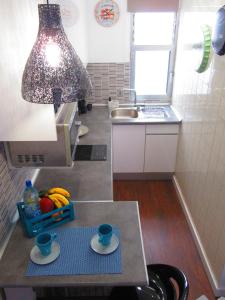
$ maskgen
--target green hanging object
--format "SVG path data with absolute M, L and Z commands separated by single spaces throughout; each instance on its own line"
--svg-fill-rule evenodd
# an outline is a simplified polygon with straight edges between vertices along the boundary
M 201 73 L 203 73 L 208 68 L 211 56 L 211 27 L 208 25 L 205 24 L 201 26 L 201 28 L 203 35 L 202 53 L 202 58 L 198 68 L 197 67 L 196 72 Z

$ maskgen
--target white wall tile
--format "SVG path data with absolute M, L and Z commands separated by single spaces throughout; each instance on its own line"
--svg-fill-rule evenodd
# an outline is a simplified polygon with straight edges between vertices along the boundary
M 199 75 L 195 70 L 194 60 L 195 52 L 191 50 L 190 44 L 193 38 L 193 33 L 190 29 L 198 29 L 200 25 L 205 23 L 211 25 L 213 24 L 213 18 L 217 10 L 224 5 L 224 1 L 218 0 L 213 1 L 207 0 L 181 0 L 181 14 L 178 43 L 177 60 L 175 74 L 175 78 L 173 100 L 173 104 L 178 111 L 183 117 L 183 122 L 179 140 L 176 170 L 176 175 L 185 197 L 205 250 L 213 271 L 219 284 L 225 263 L 225 152 L 225 56 L 220 56 L 213 54 L 211 63 L 207 71 Z M 189 41 L 189 47 L 187 47 L 187 41 Z

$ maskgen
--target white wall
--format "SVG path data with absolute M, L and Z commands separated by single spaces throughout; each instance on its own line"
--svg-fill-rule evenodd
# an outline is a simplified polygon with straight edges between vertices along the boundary
M 218 56 L 213 51 L 211 63 L 206 71 L 200 74 L 196 72 L 196 51 L 189 47 L 196 41 L 195 36 L 200 29 L 200 25 L 206 24 L 210 25 L 214 22 L 217 10 L 225 4 L 223 0 L 183 0 L 180 2 L 181 8 L 181 14 L 179 30 L 173 99 L 173 104 L 183 118 L 179 139 L 179 143 L 177 155 L 176 176 L 177 181 L 181 188 L 189 219 L 192 224 L 192 230 L 195 231 L 195 236 L 199 246 L 200 252 L 214 288 L 215 293 L 225 296 L 225 220 L 224 216 L 225 208 L 225 187 L 224 183 L 225 167 L 225 66 L 225 56 Z
M 87 42 L 88 44 L 87 31 L 87 1 L 81 0 L 55 0 L 54 3 L 59 3 L 61 11 L 63 26 L 68 38 L 69 39 L 78 55 L 84 64 L 86 65 L 88 61 L 88 47 Z
M 24 67 L 33 45 L 36 39 L 38 28 L 38 4 L 45 3 L 46 1 L 37 0 L 33 1 L 27 0 L 20 1 L 16 0 L 9 0 L 0 2 L 0 25 L 1 29 L 0 44 L 1 45 L 0 52 L 0 88 L 1 96 L 0 101 L 1 105 L 0 116 L 1 123 L 0 130 L 0 141 L 56 140 L 55 119 L 53 105 L 46 105 L 29 103 L 23 100 L 21 94 L 21 83 Z M 87 33 L 86 22 L 87 18 L 86 11 L 86 2 L 82 0 L 57 0 L 64 7 L 66 16 L 63 16 L 64 29 L 68 37 L 82 61 L 86 64 L 88 59 L 87 48 Z
M 9 140 L 52 140 L 56 139 L 56 135 L 54 117 L 54 113 L 52 105 L 40 105 L 29 103 L 23 100 L 21 94 L 21 82 L 23 70 L 27 59 L 37 35 L 38 21 L 37 6 L 35 1 L 25 0 L 21 1 L 13 0 L 1 1 L 0 8 L 0 26 L 1 30 L 0 41 L 1 48 L 0 49 L 0 91 L 1 95 L 0 102 L 1 103 L 0 116 L 1 123 L 0 130 L 0 141 Z
M 122 63 L 130 61 L 130 14 L 126 12 L 127 6 L 127 0 L 117 0 L 120 10 L 120 17 L 118 21 L 114 26 L 107 28 L 103 27 L 97 23 L 95 19 L 94 12 L 96 4 L 99 0 L 86 0 L 88 5 L 86 14 L 88 22 L 88 63 Z

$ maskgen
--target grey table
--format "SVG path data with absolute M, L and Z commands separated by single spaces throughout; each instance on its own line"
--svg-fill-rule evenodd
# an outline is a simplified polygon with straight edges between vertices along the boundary
M 91 226 L 97 226 L 102 223 L 111 223 L 120 227 L 121 235 L 122 269 L 123 269 L 121 274 L 84 275 L 62 276 L 54 276 L 24 277 L 29 259 L 29 255 L 31 250 L 34 245 L 34 239 L 24 237 L 21 225 L 17 224 L 0 263 L 0 287 L 51 287 L 106 286 L 135 285 L 145 286 L 148 283 L 141 231 L 138 206 L 137 202 L 112 202 L 75 203 L 76 215 L 76 219 L 72 222 L 62 225 L 68 227 Z

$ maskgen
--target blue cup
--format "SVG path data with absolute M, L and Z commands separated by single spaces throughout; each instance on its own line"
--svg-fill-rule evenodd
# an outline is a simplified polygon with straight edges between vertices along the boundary
M 98 227 L 99 243 L 102 244 L 104 246 L 106 246 L 110 245 L 111 240 L 113 231 L 112 226 L 109 224 L 102 224 Z
M 53 240 L 55 240 L 57 236 L 56 233 L 42 233 L 38 235 L 36 239 L 36 244 L 40 251 L 43 256 L 48 256 L 51 252 L 51 248 Z

